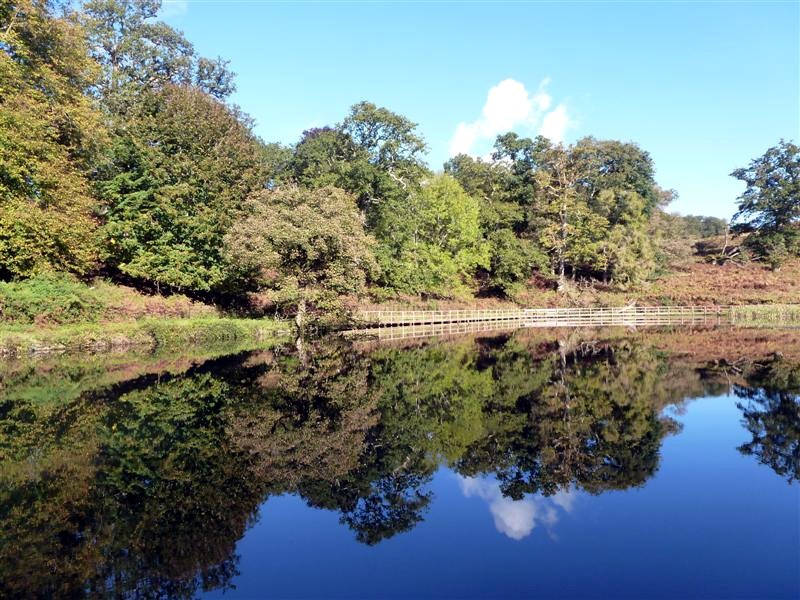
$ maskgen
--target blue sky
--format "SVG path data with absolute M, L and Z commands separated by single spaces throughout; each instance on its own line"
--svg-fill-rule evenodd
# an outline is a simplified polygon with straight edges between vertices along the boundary
M 540 132 L 570 142 L 583 136 L 634 141 L 653 155 L 660 186 L 677 190 L 680 197 L 670 208 L 681 212 L 729 217 L 744 186 L 727 175 L 783 138 L 800 141 L 800 1 L 778 2 L 277 2 L 223 0 L 176 0 L 164 2 L 164 18 L 185 33 L 203 55 L 226 57 L 238 76 L 234 101 L 257 120 L 257 132 L 264 140 L 293 143 L 305 128 L 339 122 L 353 103 L 367 99 L 417 121 L 429 147 L 428 163 L 436 170 L 457 149 L 481 156 L 489 151 L 493 134 L 509 128 L 530 136 Z

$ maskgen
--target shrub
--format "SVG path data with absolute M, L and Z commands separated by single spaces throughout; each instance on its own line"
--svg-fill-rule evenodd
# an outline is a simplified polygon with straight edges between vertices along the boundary
M 44 274 L 27 280 L 0 284 L 0 322 L 29 324 L 34 323 L 62 323 L 95 322 L 102 316 L 104 304 L 91 287 L 66 274 Z

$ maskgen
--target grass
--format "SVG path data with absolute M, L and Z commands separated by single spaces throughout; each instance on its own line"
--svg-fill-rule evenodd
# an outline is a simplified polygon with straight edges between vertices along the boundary
M 240 319 L 223 317 L 215 307 L 195 302 L 184 296 L 148 296 L 130 288 L 99 280 L 86 284 L 66 274 L 46 274 L 21 282 L 0 283 L 0 356 L 20 356 L 53 352 L 78 351 L 101 352 L 116 349 L 138 348 L 150 351 L 161 348 L 176 348 L 242 341 L 263 341 L 290 329 L 280 321 L 264 319 Z
M 213 307 L 193 301 L 183 295 L 159 296 L 148 296 L 128 287 L 116 285 L 100 280 L 86 284 L 66 274 L 44 274 L 28 280 L 5 283 L 0 282 L 0 324 L 19 324 L 54 325 L 130 321 L 148 317 L 179 318 L 209 317 L 218 316 L 217 310 Z
M 285 322 L 266 319 L 241 319 L 210 317 L 188 319 L 144 319 L 137 321 L 100 324 L 94 323 L 72 324 L 46 328 L 33 325 L 16 325 L 0 326 L 0 355 L 19 356 L 52 352 L 84 351 L 99 352 L 123 348 L 145 348 L 150 350 L 245 340 L 264 341 L 287 334 L 291 330 Z

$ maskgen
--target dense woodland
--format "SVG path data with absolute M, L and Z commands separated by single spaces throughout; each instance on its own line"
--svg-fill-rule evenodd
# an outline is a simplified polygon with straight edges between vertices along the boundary
M 154 292 L 180 292 L 211 300 L 257 292 L 277 306 L 333 308 L 341 297 L 371 293 L 379 299 L 401 294 L 440 298 L 494 295 L 513 299 L 529 285 L 563 289 L 573 281 L 597 282 L 626 289 L 653 278 L 701 237 L 729 234 L 729 224 L 718 218 L 674 215 L 666 211 L 676 192 L 658 187 L 652 157 L 635 143 L 586 137 L 568 146 L 508 133 L 497 137 L 491 161 L 458 155 L 434 172 L 425 162 L 426 141 L 412 120 L 366 101 L 357 103 L 335 125 L 306 131 L 293 146 L 262 142 L 253 132 L 253 121 L 229 100 L 236 85 L 227 61 L 199 56 L 186 37 L 157 18 L 161 0 L 87 0 L 80 5 L 56 0 L 0 0 L 0 281 L 18 281 L 66 273 L 84 280 L 99 276 Z M 766 259 L 773 268 L 800 251 L 800 147 L 783 141 L 732 175 L 747 184 L 732 230 L 747 236 L 738 258 Z

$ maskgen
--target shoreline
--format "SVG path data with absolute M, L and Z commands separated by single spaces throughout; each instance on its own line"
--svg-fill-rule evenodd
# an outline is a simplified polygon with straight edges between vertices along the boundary
M 76 352 L 93 353 L 139 349 L 151 351 L 183 345 L 200 345 L 250 340 L 258 342 L 288 337 L 291 330 L 289 323 L 272 319 L 242 319 L 217 317 L 169 319 L 151 318 L 128 322 L 71 324 L 52 327 L 23 326 L 15 325 L 0 326 L 0 359 L 7 359 Z
M 30 325 L 0 325 L 0 359 L 16 359 L 46 355 L 73 353 L 95 354 L 116 351 L 141 350 L 150 352 L 188 345 L 199 346 L 250 340 L 254 342 L 277 341 L 291 341 L 292 325 L 289 321 L 219 317 L 176 319 L 150 318 L 127 322 L 73 324 L 50 327 Z M 735 327 L 783 327 L 792 328 L 800 326 L 800 304 L 763 304 L 725 307 L 725 325 Z M 569 318 L 561 325 L 573 329 L 595 326 L 626 325 L 630 319 L 604 318 L 594 321 L 590 316 L 595 310 L 600 314 L 610 310 L 586 308 L 579 311 L 585 316 L 579 322 Z M 406 327 L 412 323 L 376 323 L 362 322 L 354 330 L 368 333 L 371 327 Z M 492 311 L 474 309 L 475 317 L 452 319 L 450 327 L 458 321 L 469 321 L 473 326 L 492 320 L 476 318 Z M 689 316 L 684 320 L 680 315 L 670 321 L 671 325 L 689 325 L 701 322 Z M 506 322 L 513 327 L 525 327 L 526 319 L 511 319 Z M 521 309 L 517 312 L 551 312 L 550 309 Z M 719 320 L 714 310 L 711 320 Z M 463 315 L 472 311 L 456 311 Z M 640 325 L 657 324 L 641 322 Z M 422 323 L 412 319 L 415 325 Z

